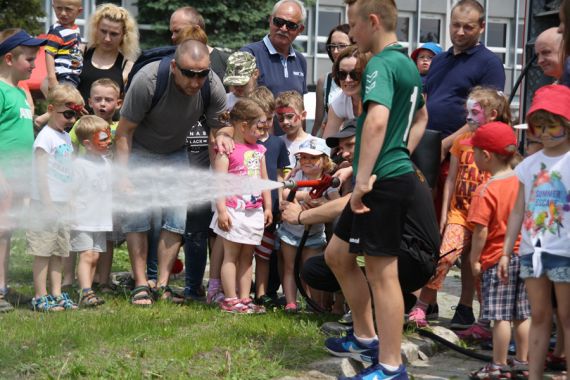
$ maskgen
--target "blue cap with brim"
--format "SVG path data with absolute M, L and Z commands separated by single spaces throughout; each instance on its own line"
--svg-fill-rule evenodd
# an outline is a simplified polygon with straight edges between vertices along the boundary
M 434 42 L 427 42 L 422 45 L 416 49 L 412 52 L 411 57 L 414 62 L 416 61 L 420 51 L 422 50 L 426 50 L 431 51 L 434 55 L 438 55 L 439 54 L 443 51 L 442 47 L 438 44 Z
M 4 40 L 0 45 L 0 56 L 2 56 L 19 46 L 36 47 L 46 45 L 48 41 L 45 39 L 34 38 L 24 31 L 22 30 Z

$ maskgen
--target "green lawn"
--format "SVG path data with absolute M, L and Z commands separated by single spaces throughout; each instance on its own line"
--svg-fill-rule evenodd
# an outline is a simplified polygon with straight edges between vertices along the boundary
M 33 378 L 108 378 L 267 379 L 299 373 L 309 363 L 326 356 L 322 347 L 323 337 L 319 331 L 321 322 L 335 318 L 307 314 L 287 315 L 280 311 L 270 311 L 264 315 L 233 315 L 220 312 L 219 309 L 200 304 L 180 306 L 159 302 L 149 309 L 137 308 L 130 305 L 126 294 L 105 297 L 107 303 L 97 309 L 44 314 L 31 311 L 23 306 L 11 313 L 0 315 L 0 379 Z M 10 272 L 12 289 L 32 297 L 31 258 L 25 254 L 22 239 L 16 238 L 13 245 Z M 116 253 L 115 270 L 128 270 L 128 262 L 124 248 Z

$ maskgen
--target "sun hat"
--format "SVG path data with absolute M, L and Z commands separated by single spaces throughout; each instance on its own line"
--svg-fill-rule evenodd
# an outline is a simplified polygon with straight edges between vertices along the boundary
M 239 51 L 230 55 L 228 58 L 225 75 L 222 83 L 226 86 L 242 86 L 248 83 L 252 75 L 256 69 L 256 61 L 254 56 L 247 52 Z

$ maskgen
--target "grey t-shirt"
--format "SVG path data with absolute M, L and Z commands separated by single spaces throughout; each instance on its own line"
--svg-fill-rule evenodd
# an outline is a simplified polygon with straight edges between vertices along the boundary
M 125 98 L 121 111 L 121 116 L 138 125 L 133 136 L 134 141 L 149 151 L 160 154 L 167 154 L 181 149 L 185 146 L 186 138 L 190 129 L 200 118 L 203 113 L 204 106 L 200 92 L 192 96 L 186 95 L 175 86 L 174 79 L 171 74 L 164 94 L 153 109 L 149 111 L 156 84 L 159 61 L 148 64 L 142 68 L 134 77 Z M 220 80 L 212 70 L 209 75 L 210 87 L 210 103 L 206 113 L 206 123 L 209 129 L 219 127 L 218 117 L 226 108 L 226 96 L 224 88 Z

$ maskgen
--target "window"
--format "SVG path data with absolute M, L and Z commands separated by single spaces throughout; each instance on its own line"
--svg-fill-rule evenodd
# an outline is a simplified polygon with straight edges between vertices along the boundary
M 507 48 L 509 40 L 509 25 L 508 21 L 497 20 L 493 20 L 488 22 L 486 28 L 486 44 L 488 48 L 496 54 L 500 58 L 504 65 L 508 65 L 508 59 L 507 54 L 508 50 Z
M 331 30 L 338 25 L 344 23 L 344 8 L 331 8 L 319 7 L 318 21 L 317 46 L 317 54 L 319 55 L 328 56 L 326 50 L 326 41 Z
M 419 41 L 420 43 L 431 42 L 435 42 L 440 43 L 441 20 L 437 18 L 424 18 L 422 17 L 420 21 L 420 26 Z
M 298 35 L 293 44 L 293 47 L 297 50 L 305 54 L 306 55 L 312 52 L 312 47 L 309 43 L 309 35 L 311 35 L 313 28 L 313 18 L 312 20 L 313 14 L 312 9 L 307 9 L 307 17 L 305 21 L 305 27 L 303 32 L 299 35 Z
M 400 17 L 398 17 L 396 30 L 397 34 L 398 42 L 404 47 L 409 50 L 411 39 L 410 24 L 411 26 L 411 15 L 400 14 Z

